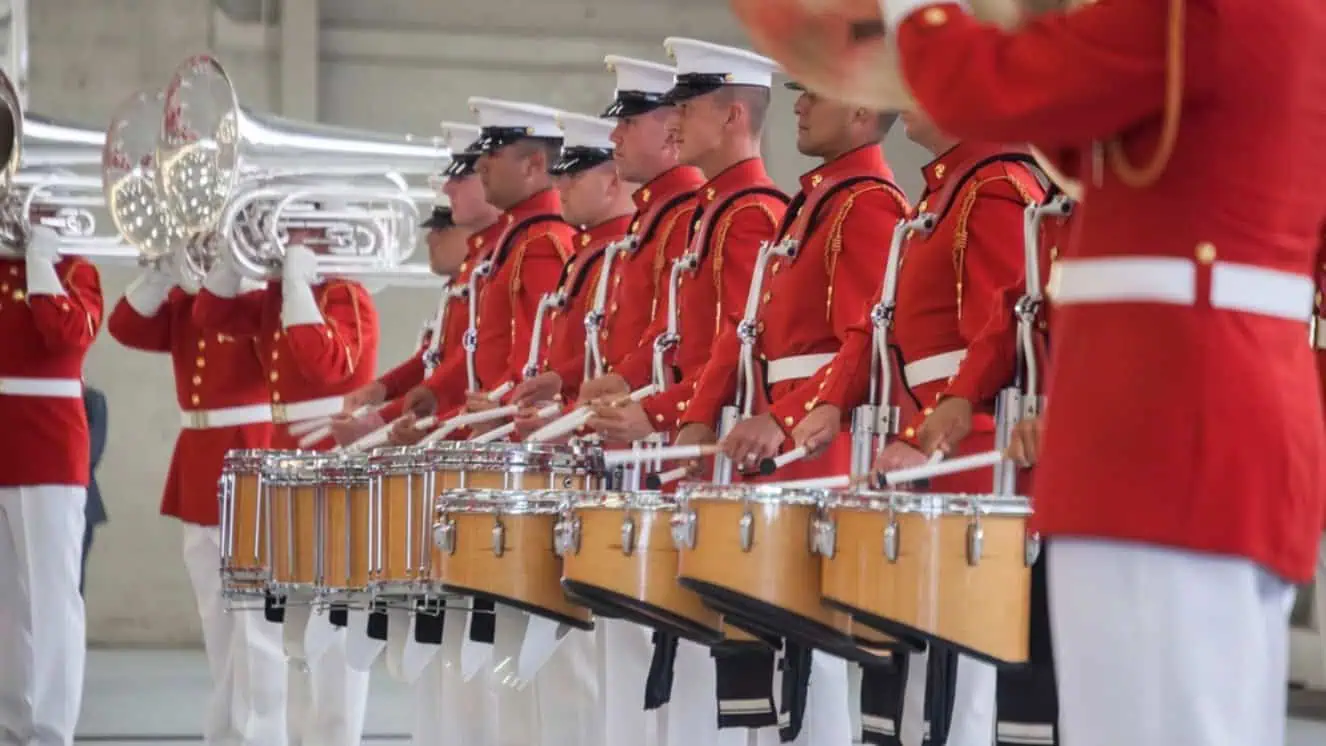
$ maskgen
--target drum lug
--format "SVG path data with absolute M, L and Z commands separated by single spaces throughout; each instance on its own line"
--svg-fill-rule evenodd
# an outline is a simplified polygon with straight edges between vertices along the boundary
M 967 561 L 969 565 L 974 566 L 978 565 L 981 559 L 983 547 L 983 528 L 978 520 L 968 525 L 967 536 Z
M 1024 559 L 1026 567 L 1032 567 L 1037 561 L 1040 555 L 1042 546 L 1042 541 L 1040 535 L 1034 531 L 1026 535 L 1024 542 Z
M 889 522 L 884 531 L 884 553 L 887 560 L 891 563 L 897 562 L 899 551 L 899 526 L 894 516 L 890 515 Z
M 740 541 L 742 552 L 749 552 L 753 545 L 754 521 L 753 514 L 748 510 L 743 513 L 739 523 Z
M 580 522 L 578 518 L 570 517 L 558 522 L 554 529 L 554 545 L 556 553 L 560 556 L 564 556 L 572 554 L 579 554 L 580 546 Z
M 500 518 L 495 518 L 495 522 L 492 531 L 492 549 L 495 556 L 500 557 L 504 554 L 505 533 L 504 526 Z
M 836 552 L 836 526 L 832 519 L 824 517 L 817 517 L 811 522 L 811 552 L 816 553 L 826 558 L 832 559 Z
M 694 549 L 696 536 L 696 517 L 693 511 L 679 509 L 670 522 L 674 546 L 679 550 L 687 550 Z
M 449 518 L 445 518 L 434 525 L 434 542 L 439 550 L 447 554 L 454 554 L 455 548 L 455 524 L 453 520 Z
M 634 519 L 628 516 L 623 521 L 621 528 L 621 534 L 622 550 L 624 555 L 629 556 L 633 553 L 635 543 L 636 525 Z

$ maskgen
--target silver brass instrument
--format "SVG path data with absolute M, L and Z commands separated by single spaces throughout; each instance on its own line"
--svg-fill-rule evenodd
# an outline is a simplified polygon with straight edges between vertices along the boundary
M 137 259 L 134 247 L 125 245 L 100 213 L 104 205 L 100 180 L 93 175 L 101 162 L 105 135 L 101 132 L 60 123 L 24 112 L 19 95 L 8 77 L 0 71 L 0 146 L 3 150 L 4 169 L 0 177 L 0 243 L 19 248 L 26 246 L 32 225 L 39 224 L 53 228 L 62 239 L 61 254 L 122 261 Z
M 921 213 L 911 218 L 899 220 L 892 233 L 880 300 L 871 310 L 873 352 L 871 358 L 871 382 L 868 401 L 854 410 L 852 424 L 852 476 L 858 477 L 869 473 L 877 447 L 898 431 L 900 414 L 899 408 L 893 404 L 893 370 L 889 353 L 891 332 L 893 327 L 899 269 L 901 264 L 903 245 L 913 231 L 927 234 L 936 226 L 936 217 L 930 213 Z
M 422 139 L 299 122 L 252 113 L 240 107 L 235 87 L 221 64 L 209 55 L 192 56 L 179 67 L 166 90 L 157 153 L 159 191 L 186 234 L 220 232 L 242 271 L 263 278 L 273 277 L 283 260 L 285 233 L 298 227 L 325 230 L 328 253 L 319 257 L 332 274 L 387 275 L 413 251 L 418 235 L 419 205 L 424 190 L 410 189 L 403 177 L 428 178 L 450 157 L 439 138 Z

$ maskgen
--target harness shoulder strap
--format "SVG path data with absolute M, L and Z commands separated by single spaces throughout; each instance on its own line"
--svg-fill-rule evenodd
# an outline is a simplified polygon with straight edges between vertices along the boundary
M 504 232 L 497 247 L 490 256 L 494 266 L 494 271 L 500 268 L 509 255 L 517 237 L 521 235 L 526 229 L 545 222 L 564 222 L 561 216 L 556 214 L 543 214 L 530 217 L 514 225 Z
M 762 186 L 757 186 L 736 191 L 721 202 L 712 211 L 708 211 L 702 216 L 699 227 L 693 223 L 691 227 L 690 239 L 694 241 L 696 228 L 703 229 L 699 251 L 700 265 L 705 261 L 710 248 L 711 228 L 718 223 L 719 218 L 738 200 L 743 197 L 757 194 L 772 197 L 786 204 L 790 201 L 786 194 L 774 187 Z
M 666 216 L 687 200 L 693 198 L 696 192 L 692 190 L 682 192 L 674 196 L 653 212 L 648 223 L 644 226 L 642 231 L 637 232 L 638 239 L 636 243 L 636 247 L 643 247 L 651 241 Z
M 998 163 L 1018 164 L 1028 168 L 1032 175 L 1044 183 L 1046 180 L 1039 166 L 1030 154 L 1018 152 L 1006 152 L 995 154 L 960 165 L 960 174 L 957 178 L 951 179 L 935 194 L 932 200 L 936 208 L 930 211 L 936 216 L 936 223 L 942 223 L 956 198 L 961 193 L 962 189 L 978 171 L 986 166 Z

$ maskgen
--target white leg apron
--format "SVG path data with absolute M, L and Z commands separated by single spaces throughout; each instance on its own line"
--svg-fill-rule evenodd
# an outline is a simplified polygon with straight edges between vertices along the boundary
M 541 667 L 527 690 L 533 693 L 536 706 L 537 746 L 604 746 L 604 732 L 599 701 L 597 651 L 594 631 L 575 630 L 568 633 L 545 665 Z M 627 743 L 635 744 L 640 742 L 633 740 Z
M 291 746 L 360 746 L 362 736 L 370 677 L 369 672 L 355 671 L 347 662 L 345 650 L 344 628 L 317 634 L 330 636 L 330 641 L 321 655 L 309 664 L 293 660 L 288 667 L 289 725 Z M 326 613 L 311 615 L 309 625 L 323 624 L 331 626 Z
M 285 677 L 286 663 L 283 651 L 281 625 L 266 621 L 261 609 L 227 611 L 220 587 L 220 537 L 218 528 L 185 523 L 183 527 L 183 556 L 197 602 L 212 682 L 203 734 L 206 746 L 283 746 L 287 738 Z
M 33 486 L 0 489 L 0 743 L 16 743 L 25 746 L 71 746 L 80 710 L 86 653 L 85 609 L 79 590 L 86 495 L 84 487 Z
M 1284 743 L 1287 714 L 1288 620 L 1295 588 L 1248 560 L 1124 542 L 1053 537 L 1048 543 L 1048 594 L 1059 689 L 1062 742 L 1076 746 L 1241 746 Z
M 644 711 L 646 683 L 653 655 L 652 630 L 624 620 L 599 618 L 595 621 L 601 660 L 600 710 L 604 719 L 605 743 L 611 746 L 630 744 L 637 746 L 662 746 L 660 730 L 667 707 L 652 711 Z

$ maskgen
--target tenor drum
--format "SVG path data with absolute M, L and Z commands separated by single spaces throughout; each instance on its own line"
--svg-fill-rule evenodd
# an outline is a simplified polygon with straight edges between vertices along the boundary
M 493 490 L 590 490 L 598 488 L 604 472 L 601 451 L 597 446 L 536 443 L 476 443 L 464 441 L 445 441 L 431 445 L 422 456 L 434 478 L 437 492 L 458 489 Z
M 940 641 L 991 663 L 1024 664 L 1029 656 L 1031 568 L 1039 551 L 1039 539 L 1026 529 L 1031 507 L 1024 497 L 881 492 L 838 495 L 826 504 L 828 514 L 819 548 L 824 557 L 822 579 L 825 602 L 852 614 L 857 620 L 892 635 Z
M 725 633 L 719 614 L 705 605 L 701 597 L 677 583 L 678 551 L 672 537 L 671 523 L 676 507 L 675 497 L 657 492 L 585 492 L 572 494 L 556 527 L 556 548 L 563 561 L 562 586 L 573 599 L 603 615 L 623 618 L 707 645 L 723 639 Z
M 562 563 L 554 548 L 554 528 L 567 493 L 551 491 L 466 490 L 443 491 L 437 501 L 434 539 L 438 549 L 433 564 L 444 591 L 477 597 L 510 606 L 581 629 L 593 629 L 589 610 L 568 600 L 561 586 Z
M 378 516 L 382 505 L 373 489 L 366 456 L 362 454 L 327 454 L 312 466 L 316 471 L 322 511 L 319 541 L 319 592 L 339 601 L 354 601 L 367 602 L 373 596 L 371 584 L 381 565 Z
M 725 486 L 695 485 L 682 489 L 674 523 L 674 538 L 679 549 L 678 582 L 702 596 L 708 605 L 732 617 L 735 624 L 753 632 L 783 636 L 833 654 L 869 664 L 878 661 L 874 646 L 862 646 L 853 638 L 850 615 L 823 605 L 820 589 L 820 559 L 814 547 L 825 492 L 816 490 L 789 490 L 772 485 L 746 484 Z
M 219 487 L 220 536 L 221 541 L 220 566 L 223 594 L 230 596 L 263 595 L 271 573 L 266 516 L 262 500 L 262 470 L 264 462 L 276 452 L 259 450 L 231 450 L 224 458 Z
M 264 462 L 262 474 L 262 496 L 272 568 L 268 589 L 276 595 L 297 594 L 311 596 L 318 590 L 319 574 L 318 570 L 321 509 L 319 497 L 321 477 L 318 468 L 327 458 L 309 452 L 290 451 L 278 453 Z
M 376 449 L 369 457 L 368 468 L 372 478 L 374 499 L 372 524 L 375 550 L 375 569 L 372 584 L 377 597 L 406 599 L 430 596 L 439 590 L 429 583 L 432 552 L 432 521 L 436 491 L 433 473 L 429 470 L 430 452 L 408 447 Z

